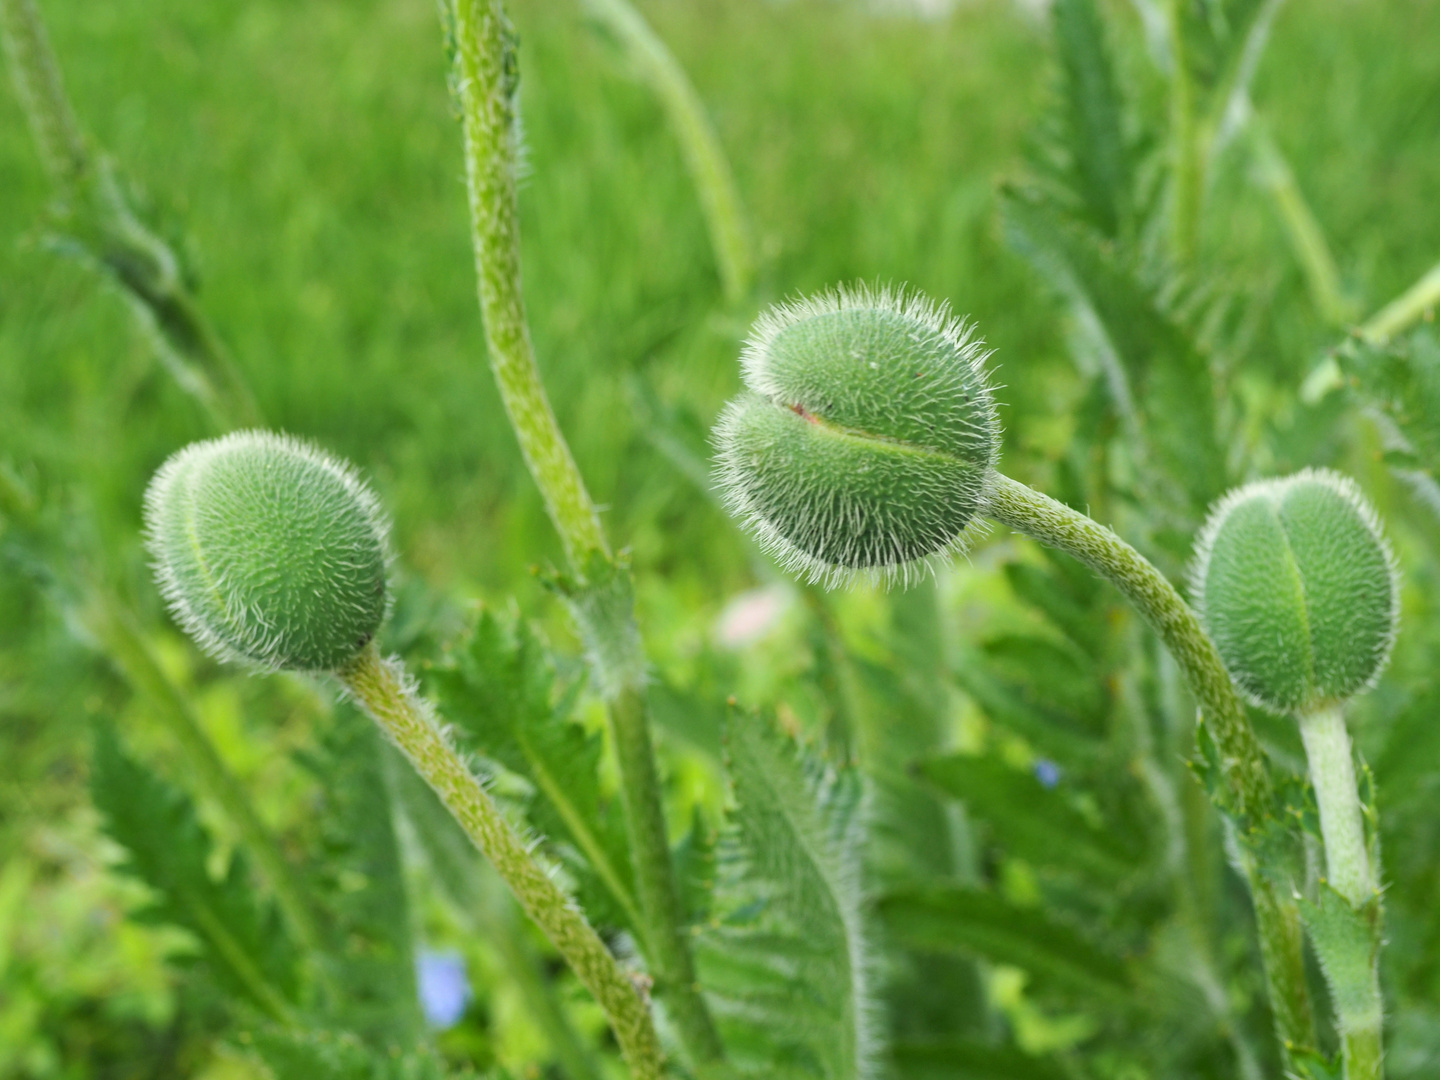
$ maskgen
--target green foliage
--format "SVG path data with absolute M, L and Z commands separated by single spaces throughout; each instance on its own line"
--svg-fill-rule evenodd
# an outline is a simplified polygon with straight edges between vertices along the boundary
M 875 1075 L 881 1047 L 873 969 L 873 949 L 863 895 L 861 856 L 865 835 L 865 786 L 856 771 L 831 767 L 776 730 L 769 717 L 737 711 L 727 724 L 726 751 L 734 804 L 729 825 L 720 841 L 715 920 L 701 938 L 699 958 L 703 982 L 714 999 L 726 1043 L 742 1066 L 764 1075 L 821 1077 L 827 1080 L 864 1080 Z
M 249 1040 L 276 1080 L 444 1080 L 460 1076 L 444 1069 L 440 1061 L 432 1052 L 424 1051 L 403 1054 L 375 1050 L 353 1036 L 327 1033 L 268 1030 L 253 1034 Z
M 577 876 L 578 894 L 592 916 L 603 924 L 639 929 L 642 925 L 634 896 L 624 825 L 615 806 L 602 796 L 599 774 L 601 739 L 571 719 L 578 687 L 560 688 L 549 652 L 522 619 L 486 610 L 481 612 L 470 635 L 451 656 L 451 663 L 433 670 L 430 678 L 444 710 L 470 747 L 530 781 L 537 795 L 529 806 L 532 821 Z
M 384 744 L 372 723 L 351 706 L 339 707 L 318 748 L 300 759 L 317 783 L 315 842 L 321 859 L 312 874 L 328 940 L 326 954 L 320 961 L 326 970 L 328 997 L 321 1005 L 328 1023 L 358 1036 L 365 1044 L 381 1050 L 414 1045 L 423 1030 L 416 984 L 411 912 L 394 824 L 383 757 Z
M 933 951 L 963 950 L 1026 969 L 1038 979 L 1051 982 L 1076 996 L 1103 995 L 1115 1000 L 1127 999 L 1134 984 L 1123 957 L 1087 939 L 1082 933 L 1034 908 L 1023 908 L 985 890 L 951 887 L 891 893 L 878 906 L 888 934 L 907 944 Z
M 223 878 L 211 874 L 212 840 L 200 823 L 191 799 L 126 754 L 110 726 L 96 728 L 93 785 L 94 802 L 105 816 L 109 834 L 126 850 L 125 870 L 152 888 L 156 895 L 146 917 L 182 926 L 197 938 L 212 973 L 235 994 L 275 1020 L 288 1018 L 296 1003 L 301 965 L 275 908 L 257 898 L 242 854 L 233 853 Z

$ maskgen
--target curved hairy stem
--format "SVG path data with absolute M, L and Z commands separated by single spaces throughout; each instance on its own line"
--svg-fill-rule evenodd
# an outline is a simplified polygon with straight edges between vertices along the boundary
M 689 173 L 698 193 L 727 300 L 733 303 L 747 295 L 753 277 L 754 262 L 750 231 L 729 163 L 700 97 L 676 58 L 629 0 L 584 0 L 587 10 L 618 38 L 633 65 L 655 93 L 680 144 Z
M 1107 528 L 1055 500 L 997 472 L 991 472 L 984 508 L 986 516 L 1072 555 L 1116 586 L 1160 637 L 1180 667 L 1200 707 L 1202 718 L 1218 750 L 1223 809 L 1244 827 L 1267 817 L 1274 797 L 1263 754 L 1220 656 L 1193 612 L 1170 583 L 1142 555 Z M 1249 859 L 1245 867 L 1255 907 L 1270 996 L 1283 1046 L 1306 1049 L 1315 1045 L 1312 1014 L 1305 982 L 1299 916 L 1293 901 L 1280 896 Z
M 529 916 L 539 925 L 606 1014 L 633 1075 L 640 1080 L 657 1080 L 662 1074 L 662 1055 L 648 1006 L 571 899 L 550 878 L 495 803 L 443 735 L 427 705 L 419 697 L 397 662 L 382 659 L 373 643 L 336 675 L 438 796 L 475 845 L 502 876 Z
M 720 1060 L 724 1052 L 697 983 L 688 933 L 683 925 L 643 692 L 644 664 L 626 572 L 614 564 L 597 513 L 551 409 L 538 372 L 522 295 L 516 169 L 518 71 L 513 32 L 498 0 L 455 0 L 452 25 L 456 92 L 461 110 L 473 241 L 490 362 L 523 453 L 578 579 L 570 600 L 596 667 L 622 778 L 622 790 L 639 895 L 645 921 L 641 937 L 660 993 L 675 1019 L 677 1031 L 697 1066 Z

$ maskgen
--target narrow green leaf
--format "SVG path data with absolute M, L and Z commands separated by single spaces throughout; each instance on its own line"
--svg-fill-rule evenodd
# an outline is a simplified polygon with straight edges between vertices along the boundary
M 1052 14 L 1056 44 L 1062 73 L 1060 103 L 1068 177 L 1090 222 L 1106 236 L 1117 237 L 1130 209 L 1134 180 L 1132 155 L 1124 134 L 1120 91 L 1105 37 L 1105 29 L 1094 0 L 1056 0 Z
M 973 815 L 987 822 L 1001 844 L 1010 853 L 1038 866 L 1081 872 L 1108 881 L 1134 871 L 1146 857 L 1145 839 L 1092 820 L 1077 808 L 1072 792 L 1062 786 L 1048 787 L 1033 773 L 1014 769 L 992 758 L 963 755 L 930 758 L 919 765 L 921 774 L 947 794 L 965 803 Z
M 338 709 L 316 752 L 300 757 L 318 781 L 319 803 L 315 814 L 323 858 L 316 867 L 317 891 L 325 917 L 326 959 L 338 991 L 323 1007 L 336 1026 L 354 1032 L 370 1046 L 412 1045 L 423 1030 L 415 972 L 411 915 L 381 752 L 384 746 L 374 725 L 349 704 Z
M 728 1047 L 739 1063 L 766 1075 L 814 1076 L 832 1080 L 864 1080 L 875 1075 L 880 1047 L 861 880 L 861 853 L 865 833 L 863 784 L 856 771 L 829 767 L 774 729 L 773 721 L 760 715 L 736 713 L 728 725 L 727 754 L 734 801 L 730 824 L 721 841 L 718 907 L 729 914 L 701 936 L 698 960 Z
M 221 983 L 278 1021 L 287 1019 L 297 998 L 299 963 L 276 907 L 257 898 L 241 852 L 235 851 L 224 878 L 212 879 L 208 869 L 213 844 L 188 797 L 126 754 L 112 728 L 103 724 L 96 730 L 92 784 L 93 799 L 106 821 L 107 832 L 126 850 L 127 860 L 122 868 L 152 888 L 157 896 L 147 916 L 188 929 L 198 939 L 211 969 Z
M 1125 958 L 1102 947 L 1064 923 L 1055 921 L 1041 910 L 1019 907 L 988 891 L 957 886 L 896 891 L 880 899 L 877 907 L 891 942 L 917 951 L 952 952 L 980 955 L 995 962 L 1024 968 L 1038 978 L 1082 996 L 1097 994 L 1113 999 L 1128 999 L 1134 990 Z
M 943 1041 L 896 1043 L 891 1052 L 899 1073 L 908 1080 L 1070 1080 L 1071 1074 L 1046 1058 L 1033 1056 L 1007 1045 L 998 1045 L 967 1039 L 948 1039 Z

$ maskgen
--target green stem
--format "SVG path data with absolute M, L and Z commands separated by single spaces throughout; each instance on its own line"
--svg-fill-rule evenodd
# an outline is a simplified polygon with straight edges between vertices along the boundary
M 456 89 L 461 111 L 469 202 L 480 301 L 491 367 L 524 456 L 573 566 L 584 567 L 591 552 L 609 552 L 597 513 L 553 413 L 539 375 L 527 321 L 522 289 L 517 180 L 517 106 L 518 74 L 514 34 L 498 0 L 454 0 L 454 27 L 457 70 Z
M 1157 569 L 1110 530 L 1053 499 L 993 470 L 988 483 L 985 513 L 993 519 L 1073 556 L 1118 587 L 1162 640 L 1184 673 L 1218 750 L 1223 807 L 1239 823 L 1258 823 L 1270 813 L 1273 794 L 1264 756 L 1228 674 L 1214 646 L 1191 609 Z M 1304 1048 L 1316 1045 L 1305 982 L 1299 916 L 1293 901 L 1279 897 L 1251 863 L 1246 867 L 1266 966 L 1267 983 L 1283 1045 Z M 1285 931 L 1293 923 L 1295 934 Z
M 602 1080 L 600 1067 L 573 1025 L 518 922 L 520 915 L 514 899 L 495 883 L 466 834 L 426 784 L 393 749 L 386 756 L 390 784 L 433 877 L 470 935 L 493 947 L 501 965 L 518 990 L 529 1014 L 544 1033 L 565 1074 L 573 1080 Z
M 702 1071 L 722 1059 L 725 1051 L 700 991 L 672 863 L 643 688 L 629 685 L 609 703 L 609 718 L 622 780 L 621 785 L 640 900 L 647 921 L 642 933 L 651 960 L 658 994 L 663 999 L 689 1053 Z
M 298 938 L 310 950 L 317 949 L 322 938 L 307 894 L 269 829 L 263 824 L 245 790 L 220 757 L 183 692 L 164 671 L 129 611 L 101 585 L 88 586 L 90 599 L 83 616 L 87 627 L 135 690 L 147 699 L 180 747 L 189 769 L 193 771 L 192 786 L 217 802 L 238 831 L 248 853 L 255 860 Z
M 1364 907 L 1373 896 L 1375 888 L 1368 857 L 1351 744 L 1341 709 L 1337 706 L 1327 706 L 1299 716 L 1299 726 L 1306 751 L 1311 781 L 1317 800 L 1326 859 L 1327 878 L 1331 886 L 1357 909 Z
M 516 96 L 518 77 L 514 35 L 499 0 L 455 0 L 453 29 L 456 58 L 456 90 L 462 116 L 469 201 L 481 307 L 492 369 L 521 449 L 560 536 L 572 571 L 582 579 L 592 575 L 596 558 L 612 577 L 625 572 L 615 567 L 597 513 L 548 402 L 536 364 L 522 295 L 516 170 Z M 612 611 L 604 598 L 590 598 L 605 608 L 601 637 L 587 642 L 599 662 L 598 679 L 607 700 L 609 722 L 619 766 L 640 904 L 647 925 L 642 934 L 654 976 L 688 1052 L 698 1067 L 719 1060 L 724 1052 L 696 980 L 689 939 L 683 923 L 665 826 L 662 797 L 642 692 L 644 663 L 628 591 L 624 603 Z M 573 601 L 572 611 L 582 610 L 587 599 Z
M 680 146 L 699 197 L 720 272 L 726 299 L 733 304 L 749 293 L 754 262 L 746 217 L 727 158 L 701 99 L 676 58 L 629 0 L 585 0 L 586 9 L 618 38 L 630 60 L 658 97 Z
M 1333 326 L 1344 326 L 1354 316 L 1353 306 L 1341 291 L 1339 270 L 1323 231 L 1286 161 L 1261 121 L 1252 115 L 1247 123 L 1251 150 L 1257 169 L 1258 181 L 1272 197 L 1291 244 L 1303 270 L 1313 303 L 1323 319 Z
M 1437 264 L 1404 293 L 1382 309 L 1360 327 L 1360 335 L 1368 341 L 1383 343 L 1432 313 L 1440 301 L 1440 264 Z
M 336 675 L 356 701 L 366 710 L 437 795 L 472 841 L 502 876 L 529 916 L 538 924 L 606 1014 L 633 1075 L 640 1080 L 658 1080 L 662 1075 L 662 1055 L 649 1010 L 636 988 L 570 898 L 552 880 L 482 786 L 443 735 L 428 705 L 419 698 L 397 661 L 383 661 L 373 643 Z

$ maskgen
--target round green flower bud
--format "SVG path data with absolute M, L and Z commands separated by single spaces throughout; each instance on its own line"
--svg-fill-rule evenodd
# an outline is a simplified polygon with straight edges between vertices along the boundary
M 983 362 L 988 353 L 970 328 L 924 297 L 862 287 L 781 304 L 760 316 L 740 357 L 746 392 L 730 404 L 717 425 L 718 477 L 727 505 L 782 566 L 830 586 L 862 573 L 877 576 L 907 575 L 921 561 L 963 550 L 998 454 L 1000 429 Z
M 333 671 L 351 661 L 378 632 L 387 611 L 387 529 L 377 501 L 351 467 L 294 438 L 253 430 L 193 444 L 171 457 L 155 475 L 145 496 L 146 537 L 159 586 L 179 623 L 211 655 L 268 670 Z
M 1277 713 L 1310 713 L 1318 708 L 1337 705 L 1372 686 L 1388 660 L 1398 621 L 1398 573 L 1374 511 L 1352 480 L 1328 470 L 1307 470 L 1287 478 L 1253 483 L 1228 494 L 1216 506 L 1198 539 L 1191 587 L 1202 618 L 1236 684 L 1254 703 Z

